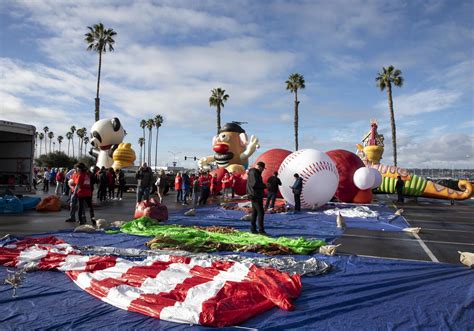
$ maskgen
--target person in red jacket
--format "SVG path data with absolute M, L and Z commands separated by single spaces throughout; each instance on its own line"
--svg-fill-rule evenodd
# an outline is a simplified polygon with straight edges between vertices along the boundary
M 229 179 L 231 191 L 231 195 L 232 199 L 235 197 L 235 193 L 234 189 L 235 183 L 235 177 L 231 171 L 229 174 Z
M 209 177 L 207 173 L 202 173 L 199 177 L 198 181 L 200 186 L 201 190 L 199 201 L 199 205 L 206 205 L 210 192 L 210 182 Z
M 190 186 L 191 184 L 190 193 L 190 197 L 192 201 L 193 193 L 193 185 L 196 178 L 197 180 L 197 177 L 193 174 L 191 174 L 189 178 L 190 180 Z
M 176 201 L 178 203 L 182 201 L 183 201 L 182 181 L 181 173 L 179 172 L 178 172 L 175 178 L 175 191 L 177 192 L 177 196 Z
M 83 163 L 76 164 L 76 172 L 73 176 L 72 179 L 74 183 L 74 194 L 76 194 L 79 202 L 79 219 L 80 225 L 86 224 L 84 209 L 84 204 L 88 204 L 87 205 L 90 211 L 91 223 L 95 226 L 96 224 L 94 215 L 94 211 L 92 203 L 92 186 L 91 177 L 86 167 Z
M 211 193 L 213 196 L 217 196 L 218 195 L 221 188 L 221 181 L 218 180 L 217 175 L 218 174 L 214 174 L 212 177 L 211 182 Z
M 232 183 L 230 177 L 228 173 L 226 173 L 223 178 L 222 180 L 222 184 L 223 192 L 224 199 L 230 198 L 232 193 Z
M 64 173 L 63 169 L 59 169 L 58 173 L 56 175 L 56 184 L 55 195 L 59 195 L 58 196 L 62 193 L 63 185 L 64 187 L 65 175 L 65 171 Z

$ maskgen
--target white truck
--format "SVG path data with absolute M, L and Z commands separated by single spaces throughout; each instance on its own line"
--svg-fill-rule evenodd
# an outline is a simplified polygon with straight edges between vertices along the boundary
M 36 128 L 30 125 L 0 120 L 0 195 L 8 191 L 16 195 L 34 194 L 33 183 L 33 168 L 35 144 L 35 136 Z

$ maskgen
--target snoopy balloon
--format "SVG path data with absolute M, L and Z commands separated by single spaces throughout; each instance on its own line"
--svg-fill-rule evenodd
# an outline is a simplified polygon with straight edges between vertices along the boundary
M 100 167 L 110 168 L 114 162 L 112 157 L 113 153 L 118 146 L 124 140 L 125 133 L 120 121 L 117 117 L 112 119 L 105 119 L 95 122 L 90 131 L 92 136 L 91 143 L 92 147 L 90 154 L 97 158 L 97 167 L 102 168 Z

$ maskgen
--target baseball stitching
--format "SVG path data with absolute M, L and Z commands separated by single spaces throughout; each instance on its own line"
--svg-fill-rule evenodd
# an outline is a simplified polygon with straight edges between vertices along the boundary
M 292 160 L 296 158 L 296 156 L 300 155 L 304 150 L 300 150 L 291 154 L 286 158 L 285 159 L 281 165 L 280 166 L 280 170 L 279 168 L 280 174 L 284 169 Z
M 339 180 L 339 175 L 334 165 L 333 164 L 326 161 L 319 161 L 309 164 L 306 168 L 302 169 L 300 174 L 303 179 L 303 191 L 301 196 L 301 200 L 302 204 L 303 205 L 311 207 L 305 200 L 304 197 L 304 192 L 305 186 L 310 177 L 315 174 L 319 172 L 324 170 L 329 171 L 334 173 Z

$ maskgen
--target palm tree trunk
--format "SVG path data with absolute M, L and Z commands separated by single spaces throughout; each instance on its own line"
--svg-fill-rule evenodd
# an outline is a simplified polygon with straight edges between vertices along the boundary
M 387 85 L 388 102 L 389 104 L 390 118 L 392 134 L 392 138 L 393 158 L 394 166 L 397 166 L 397 160 L 396 139 L 396 129 L 394 112 L 393 107 L 392 93 L 390 81 Z
M 39 143 L 40 147 L 40 156 L 42 153 L 42 142 L 40 139 L 40 145 Z
M 151 147 L 152 143 L 151 145 L 152 139 L 152 130 L 150 127 L 149 131 L 149 135 L 148 152 L 148 161 L 147 159 L 148 166 L 151 166 Z
M 298 107 L 299 103 L 297 97 L 297 91 L 295 91 L 294 111 L 294 125 L 295 143 L 295 151 L 299 150 L 298 149 L 298 123 L 299 119 L 298 114 Z
M 217 106 L 217 110 L 216 108 L 217 114 L 217 133 L 218 135 L 221 128 L 221 112 L 220 105 L 218 102 Z
M 156 168 L 157 165 L 157 157 L 158 143 L 158 139 L 159 127 L 157 127 L 156 137 L 155 148 L 155 162 L 154 164 Z
M 99 93 L 100 83 L 101 69 L 101 65 L 102 51 L 100 51 L 99 54 L 99 59 L 98 74 L 97 87 L 97 91 L 95 101 L 95 121 L 97 122 L 100 118 L 100 102 Z
M 51 144 L 52 140 L 50 138 L 49 145 L 49 153 L 51 153 Z
M 146 149 L 146 140 L 145 135 L 146 137 L 145 128 L 143 128 L 143 136 L 144 142 L 143 155 L 143 159 L 142 163 L 145 162 L 146 162 L 146 154 L 147 156 Z
M 143 145 L 140 145 L 140 158 L 139 165 L 143 164 L 142 163 L 142 155 Z
M 72 157 L 74 158 L 75 157 L 74 144 L 74 140 L 72 136 L 71 141 L 72 139 L 71 145 L 72 143 Z
M 70 156 L 70 139 L 68 139 L 68 150 L 67 155 Z

